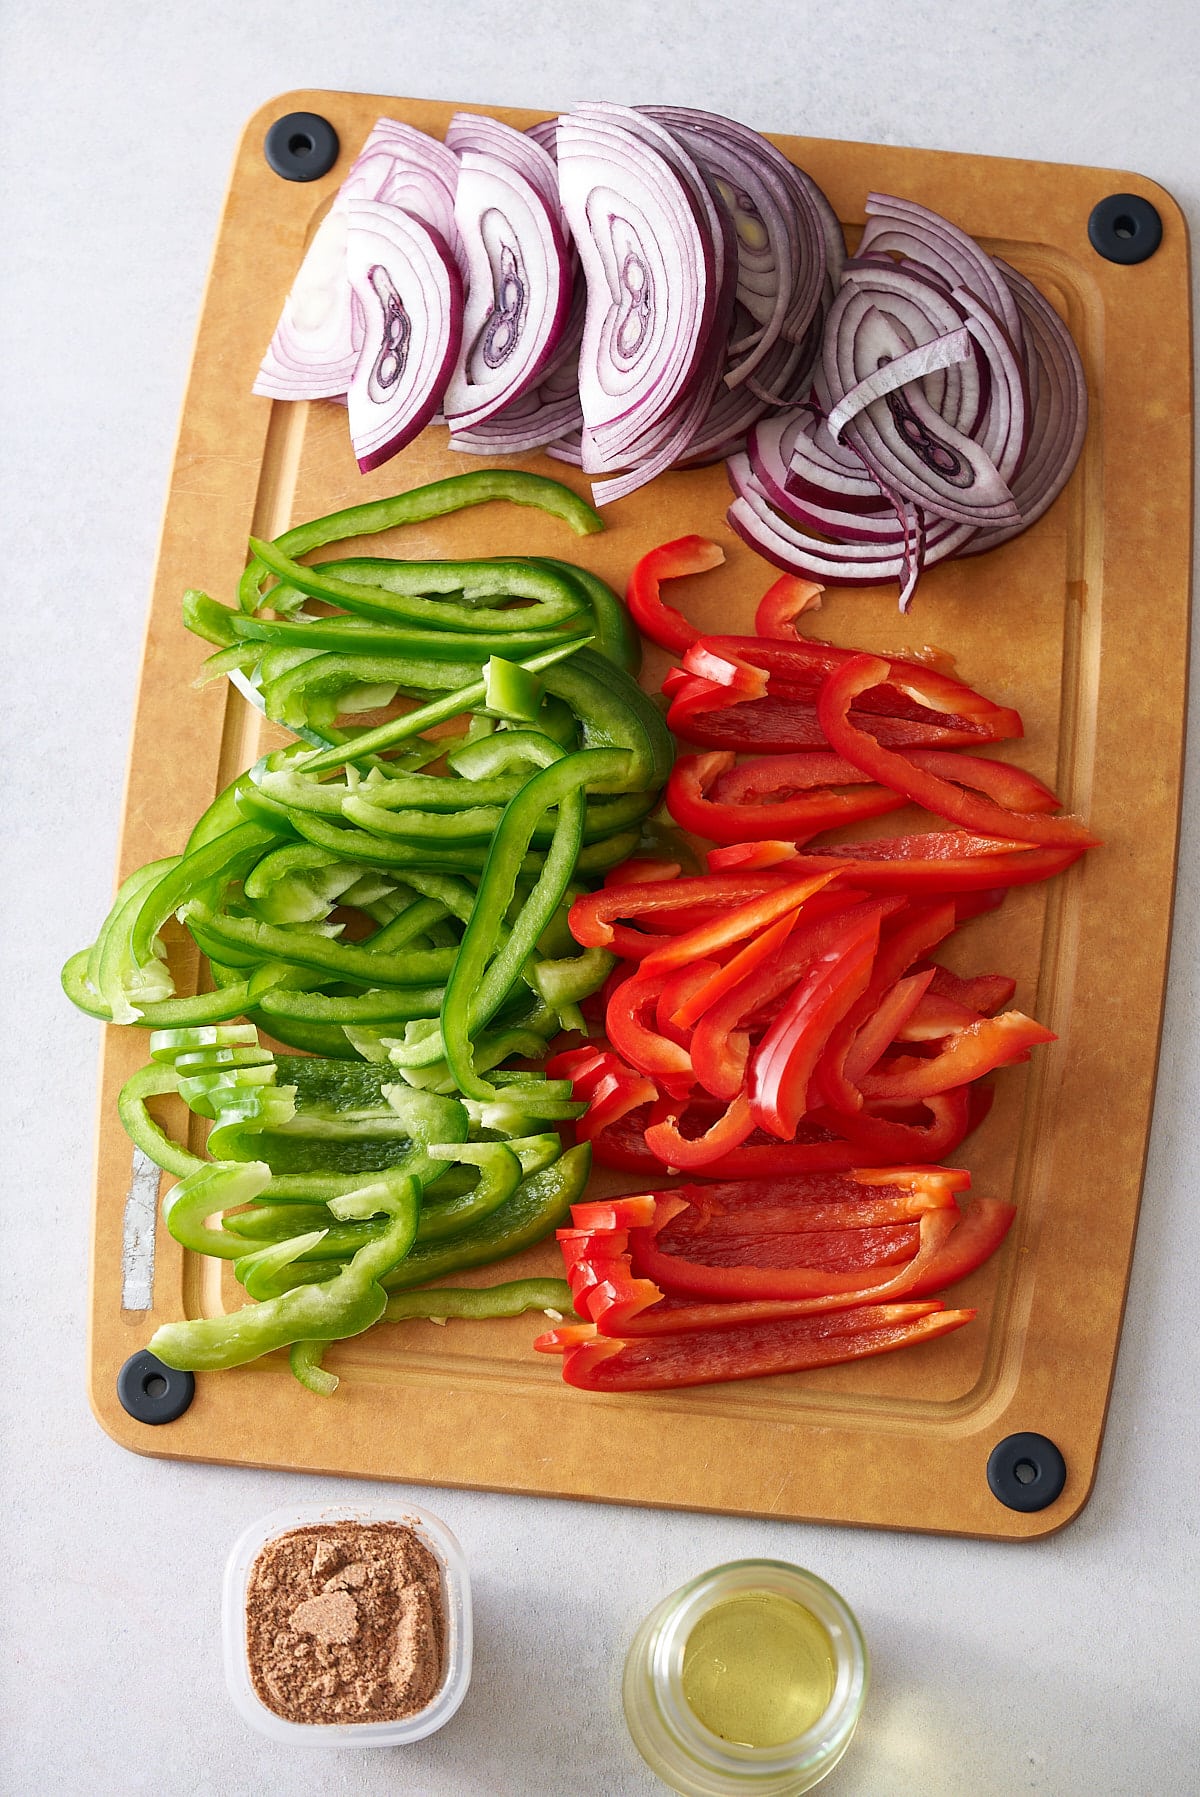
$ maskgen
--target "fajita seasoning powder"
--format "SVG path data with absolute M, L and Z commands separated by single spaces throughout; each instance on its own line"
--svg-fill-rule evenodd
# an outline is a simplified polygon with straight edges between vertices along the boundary
M 266 1541 L 251 1564 L 245 1587 L 246 1664 L 255 1695 L 275 1715 L 295 1725 L 378 1724 L 414 1717 L 431 1703 L 443 1682 L 446 1645 L 446 1613 L 440 1562 L 412 1528 L 395 1520 L 357 1521 L 346 1519 L 291 1529 Z

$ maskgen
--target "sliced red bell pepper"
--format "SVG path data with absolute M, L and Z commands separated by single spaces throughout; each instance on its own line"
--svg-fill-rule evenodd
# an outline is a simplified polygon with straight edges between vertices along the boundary
M 935 995 L 931 997 L 927 991 L 895 1033 L 896 1042 L 937 1041 L 954 1034 L 979 1021 L 981 1013 L 950 998 Z M 934 970 L 930 968 L 926 972 L 931 982 Z
M 564 1355 L 563 1380 L 577 1388 L 600 1391 L 658 1390 L 812 1369 L 898 1349 L 945 1334 L 974 1318 L 974 1310 L 940 1311 L 914 1317 L 908 1305 L 882 1305 L 823 1317 L 745 1325 L 741 1329 L 700 1330 L 631 1341 L 597 1336 L 568 1347 Z
M 815 583 L 793 575 L 784 574 L 772 584 L 759 603 L 755 616 L 755 630 L 758 636 L 777 640 L 796 641 L 799 634 L 795 627 L 795 620 L 810 610 L 819 609 L 824 588 Z
M 961 978 L 939 964 L 935 964 L 933 981 L 929 990 L 932 996 L 948 998 L 982 1014 L 994 1014 L 1009 1003 L 1016 990 L 1016 980 L 1000 974 L 978 975 L 968 979 Z
M 660 585 L 662 581 L 709 571 L 725 561 L 724 551 L 716 544 L 698 536 L 686 536 L 652 549 L 635 566 L 628 585 L 626 599 L 631 616 L 644 635 L 663 648 L 681 653 L 702 634 L 676 609 L 666 604 L 661 597 Z
M 623 1069 L 606 1074 L 592 1092 L 586 1112 L 574 1122 L 576 1141 L 591 1141 L 596 1135 L 628 1113 L 658 1098 L 658 1090 L 654 1080 L 645 1075 Z
M 644 960 L 640 972 L 646 976 L 684 965 L 719 952 L 765 929 L 784 915 L 794 914 L 837 876 L 830 871 L 796 881 L 785 881 L 766 892 L 731 907 L 718 919 L 682 933 L 653 950 Z
M 986 795 L 1007 810 L 1026 813 L 1048 813 L 1061 809 L 1061 802 L 1054 793 L 1032 774 L 1012 764 L 973 754 L 914 748 L 906 753 L 916 767 Z
M 647 972 L 642 970 L 621 985 L 611 996 L 606 1016 L 606 1031 L 615 1050 L 644 1075 L 648 1075 L 664 1093 L 683 1098 L 696 1083 L 690 1054 L 679 1043 L 657 1032 L 648 1021 L 655 1016 L 657 1002 L 668 975 L 667 971 Z M 654 1094 L 642 1101 L 651 1102 Z
M 999 1199 L 982 1197 L 974 1199 L 950 1237 L 937 1251 L 909 1289 L 909 1296 L 921 1297 L 943 1290 L 973 1272 L 989 1258 L 1005 1239 L 1016 1213 L 1014 1205 Z
M 861 1083 L 863 1076 L 873 1068 L 901 1032 L 919 1005 L 933 977 L 930 969 L 898 980 L 882 998 L 872 1014 L 854 1030 L 844 1048 L 830 1040 L 818 1068 L 818 1089 L 834 1110 L 852 1113 L 861 1110 L 863 1102 Z
M 718 1236 L 710 1232 L 690 1232 L 659 1243 L 691 1263 L 723 1268 L 749 1266 L 757 1269 L 805 1267 L 840 1273 L 884 1269 L 911 1260 L 919 1247 L 919 1223 L 911 1222 L 786 1231 L 778 1228 L 757 1234 L 752 1231 Z
M 668 1168 L 684 1171 L 705 1169 L 742 1143 L 755 1127 L 747 1095 L 739 1092 L 732 1100 L 724 1113 L 698 1138 L 684 1137 L 679 1128 L 679 1109 L 677 1105 L 661 1119 L 648 1125 L 645 1131 L 646 1147 Z
M 735 877 L 735 869 L 748 877 L 796 874 L 835 864 L 844 871 L 846 878 L 871 890 L 941 897 L 1038 882 L 1063 872 L 1086 852 L 1086 841 L 1058 846 L 1036 846 L 1012 840 L 973 836 L 963 830 L 839 844 L 797 851 L 793 844 L 773 843 L 718 848 L 707 852 L 709 870 L 724 877 Z
M 676 879 L 682 871 L 681 864 L 647 857 L 628 859 L 605 874 L 603 883 L 606 888 L 619 887 L 655 881 L 667 881 Z
M 642 1226 L 656 1220 L 661 1226 L 668 1220 L 663 1213 L 671 1207 L 677 1215 L 687 1202 L 674 1194 L 665 1194 L 638 1194 L 603 1200 L 590 1200 L 570 1207 L 573 1229 L 591 1232 L 625 1229 L 632 1226 Z M 565 1232 L 558 1231 L 559 1239 Z
M 692 905 L 732 907 L 771 893 L 791 883 L 786 876 L 767 871 L 713 877 L 708 875 L 640 882 L 631 886 L 607 888 L 578 898 L 571 906 L 568 923 L 577 942 L 584 947 L 598 946 L 611 947 L 615 953 L 626 954 L 622 938 L 618 937 L 619 919 L 644 921 L 651 916 L 669 918 Z M 634 945 L 634 953 L 645 946 L 639 939 Z
M 633 1274 L 653 1280 L 665 1293 L 719 1299 L 806 1299 L 812 1312 L 883 1301 L 906 1293 L 921 1279 L 960 1222 L 956 1207 L 926 1212 L 919 1221 L 920 1245 L 916 1254 L 897 1269 L 869 1269 L 846 1272 L 802 1264 L 783 1266 L 739 1265 L 712 1265 L 662 1250 L 654 1226 L 629 1230 L 629 1255 Z
M 1013 810 L 922 767 L 910 757 L 885 746 L 849 717 L 852 700 L 893 678 L 894 664 L 872 655 L 858 655 L 832 671 L 822 685 L 817 702 L 818 719 L 831 747 L 873 778 L 935 814 L 983 836 L 1047 845 L 1094 845 L 1096 840 L 1078 820 Z M 919 695 L 920 686 L 909 688 Z
M 769 694 L 762 699 L 742 699 L 729 688 L 685 674 L 682 680 L 671 683 L 667 725 L 676 735 L 697 746 L 750 753 L 828 751 L 829 745 L 818 719 L 815 701 Z M 865 725 L 879 742 L 895 747 L 931 747 L 950 748 L 992 740 L 964 722 L 937 724 L 909 718 L 873 714 Z
M 829 951 L 817 958 L 782 1006 L 763 1039 L 749 1059 L 747 1090 L 750 1112 L 758 1126 L 785 1141 L 792 1139 L 808 1105 L 809 1082 L 831 1031 L 867 987 L 879 939 L 879 915 L 859 919 Z
M 702 959 L 688 966 L 674 970 L 665 977 L 656 1007 L 656 1024 L 660 1033 L 690 1050 L 692 1029 L 690 1022 L 681 1026 L 674 1021 L 676 1013 L 689 1003 L 694 994 L 705 989 L 713 978 L 721 973 L 721 963 L 714 959 Z M 773 928 L 780 929 L 784 920 Z
M 983 1117 L 971 1115 L 971 1096 L 978 1088 L 959 1087 L 934 1095 L 923 1101 L 930 1120 L 925 1123 L 904 1122 L 875 1114 L 867 1106 L 851 1115 L 820 1108 L 809 1113 L 808 1123 L 840 1132 L 865 1159 L 869 1155 L 876 1165 L 890 1165 L 903 1161 L 932 1163 L 955 1151 L 967 1134 Z
M 1011 1011 L 994 1018 L 982 1018 L 947 1039 L 941 1051 L 931 1058 L 898 1055 L 865 1076 L 860 1084 L 865 1099 L 876 1103 L 901 1104 L 924 1100 L 953 1087 L 961 1086 L 1002 1065 L 1029 1060 L 1032 1047 L 1058 1039 L 1054 1033 L 1020 1012 Z
M 839 758 L 818 753 L 760 758 L 752 764 L 735 769 L 733 753 L 715 750 L 707 755 L 678 757 L 667 782 L 666 803 L 672 819 L 682 828 L 715 842 L 733 843 L 759 837 L 805 841 L 822 832 L 888 813 L 906 803 L 903 798 L 871 782 Z M 731 776 L 742 791 L 710 796 L 722 776 Z M 834 789 L 848 781 L 852 791 Z M 766 796 L 766 803 L 746 802 Z M 771 791 L 785 796 L 769 799 Z

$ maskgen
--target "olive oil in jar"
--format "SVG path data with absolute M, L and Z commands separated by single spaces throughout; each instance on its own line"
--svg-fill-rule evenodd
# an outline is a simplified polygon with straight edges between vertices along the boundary
M 810 1610 L 792 1598 L 770 1590 L 750 1590 L 720 1601 L 698 1619 L 685 1641 L 682 1674 L 683 1696 L 702 1725 L 725 1741 L 753 1748 L 775 1747 L 802 1735 L 827 1712 L 836 1682 L 833 1644 L 824 1626 Z

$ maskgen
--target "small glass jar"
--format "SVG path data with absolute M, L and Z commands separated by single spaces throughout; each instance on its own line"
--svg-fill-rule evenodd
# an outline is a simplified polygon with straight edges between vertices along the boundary
M 842 1758 L 859 1720 L 868 1684 L 868 1653 L 856 1619 L 840 1595 L 813 1574 L 784 1562 L 746 1559 L 719 1567 L 688 1583 L 663 1600 L 637 1630 L 626 1662 L 623 1691 L 625 1714 L 633 1741 L 651 1769 L 683 1797 L 794 1797 L 818 1784 Z M 684 1666 L 687 1644 L 701 1620 L 729 1601 L 762 1596 L 798 1604 L 819 1627 L 811 1632 L 816 1639 L 827 1637 L 831 1692 L 823 1710 L 803 1733 L 769 1746 L 749 1746 L 724 1738 L 702 1722 L 685 1694 Z

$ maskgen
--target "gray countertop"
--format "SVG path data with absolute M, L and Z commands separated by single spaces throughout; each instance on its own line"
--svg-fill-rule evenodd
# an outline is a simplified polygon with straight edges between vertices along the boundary
M 223 1691 L 218 1626 L 220 1571 L 231 1540 L 251 1517 L 282 1502 L 347 1495 L 354 1482 L 136 1459 L 109 1442 L 88 1413 L 84 1369 L 96 1029 L 57 998 L 57 969 L 107 907 L 149 580 L 195 321 L 228 171 L 244 119 L 272 94 L 308 85 L 559 108 L 585 97 L 668 100 L 719 109 L 765 129 L 1135 169 L 1166 185 L 1194 220 L 1200 207 L 1196 122 L 1200 28 L 1193 5 L 1167 0 L 1146 17 L 1116 0 L 945 9 L 926 0 L 859 0 L 855 6 L 614 0 L 583 6 L 361 1 L 338 12 L 316 0 L 83 9 L 15 1 L 0 11 L 0 285 L 5 426 L 0 452 L 6 554 L 3 803 L 4 1110 L 3 1509 L 0 1789 L 11 1797 L 264 1797 L 410 1790 L 428 1797 L 631 1797 L 661 1789 L 636 1756 L 620 1720 L 619 1667 L 636 1622 L 665 1591 L 723 1559 L 766 1554 L 810 1565 L 856 1607 L 875 1656 L 872 1696 L 851 1753 L 823 1788 L 833 1797 L 1185 1796 L 1200 1789 L 1195 1495 L 1200 1482 L 1193 1275 L 1200 1258 L 1194 1167 L 1200 1075 L 1195 1019 L 1200 841 L 1189 778 L 1160 1086 L 1129 1303 L 1103 1457 L 1091 1503 L 1064 1533 L 1025 1547 L 442 1491 L 415 1491 L 463 1540 L 476 1583 L 478 1667 L 466 1705 L 441 1735 L 401 1752 L 323 1754 L 275 1748 L 246 1730 Z

